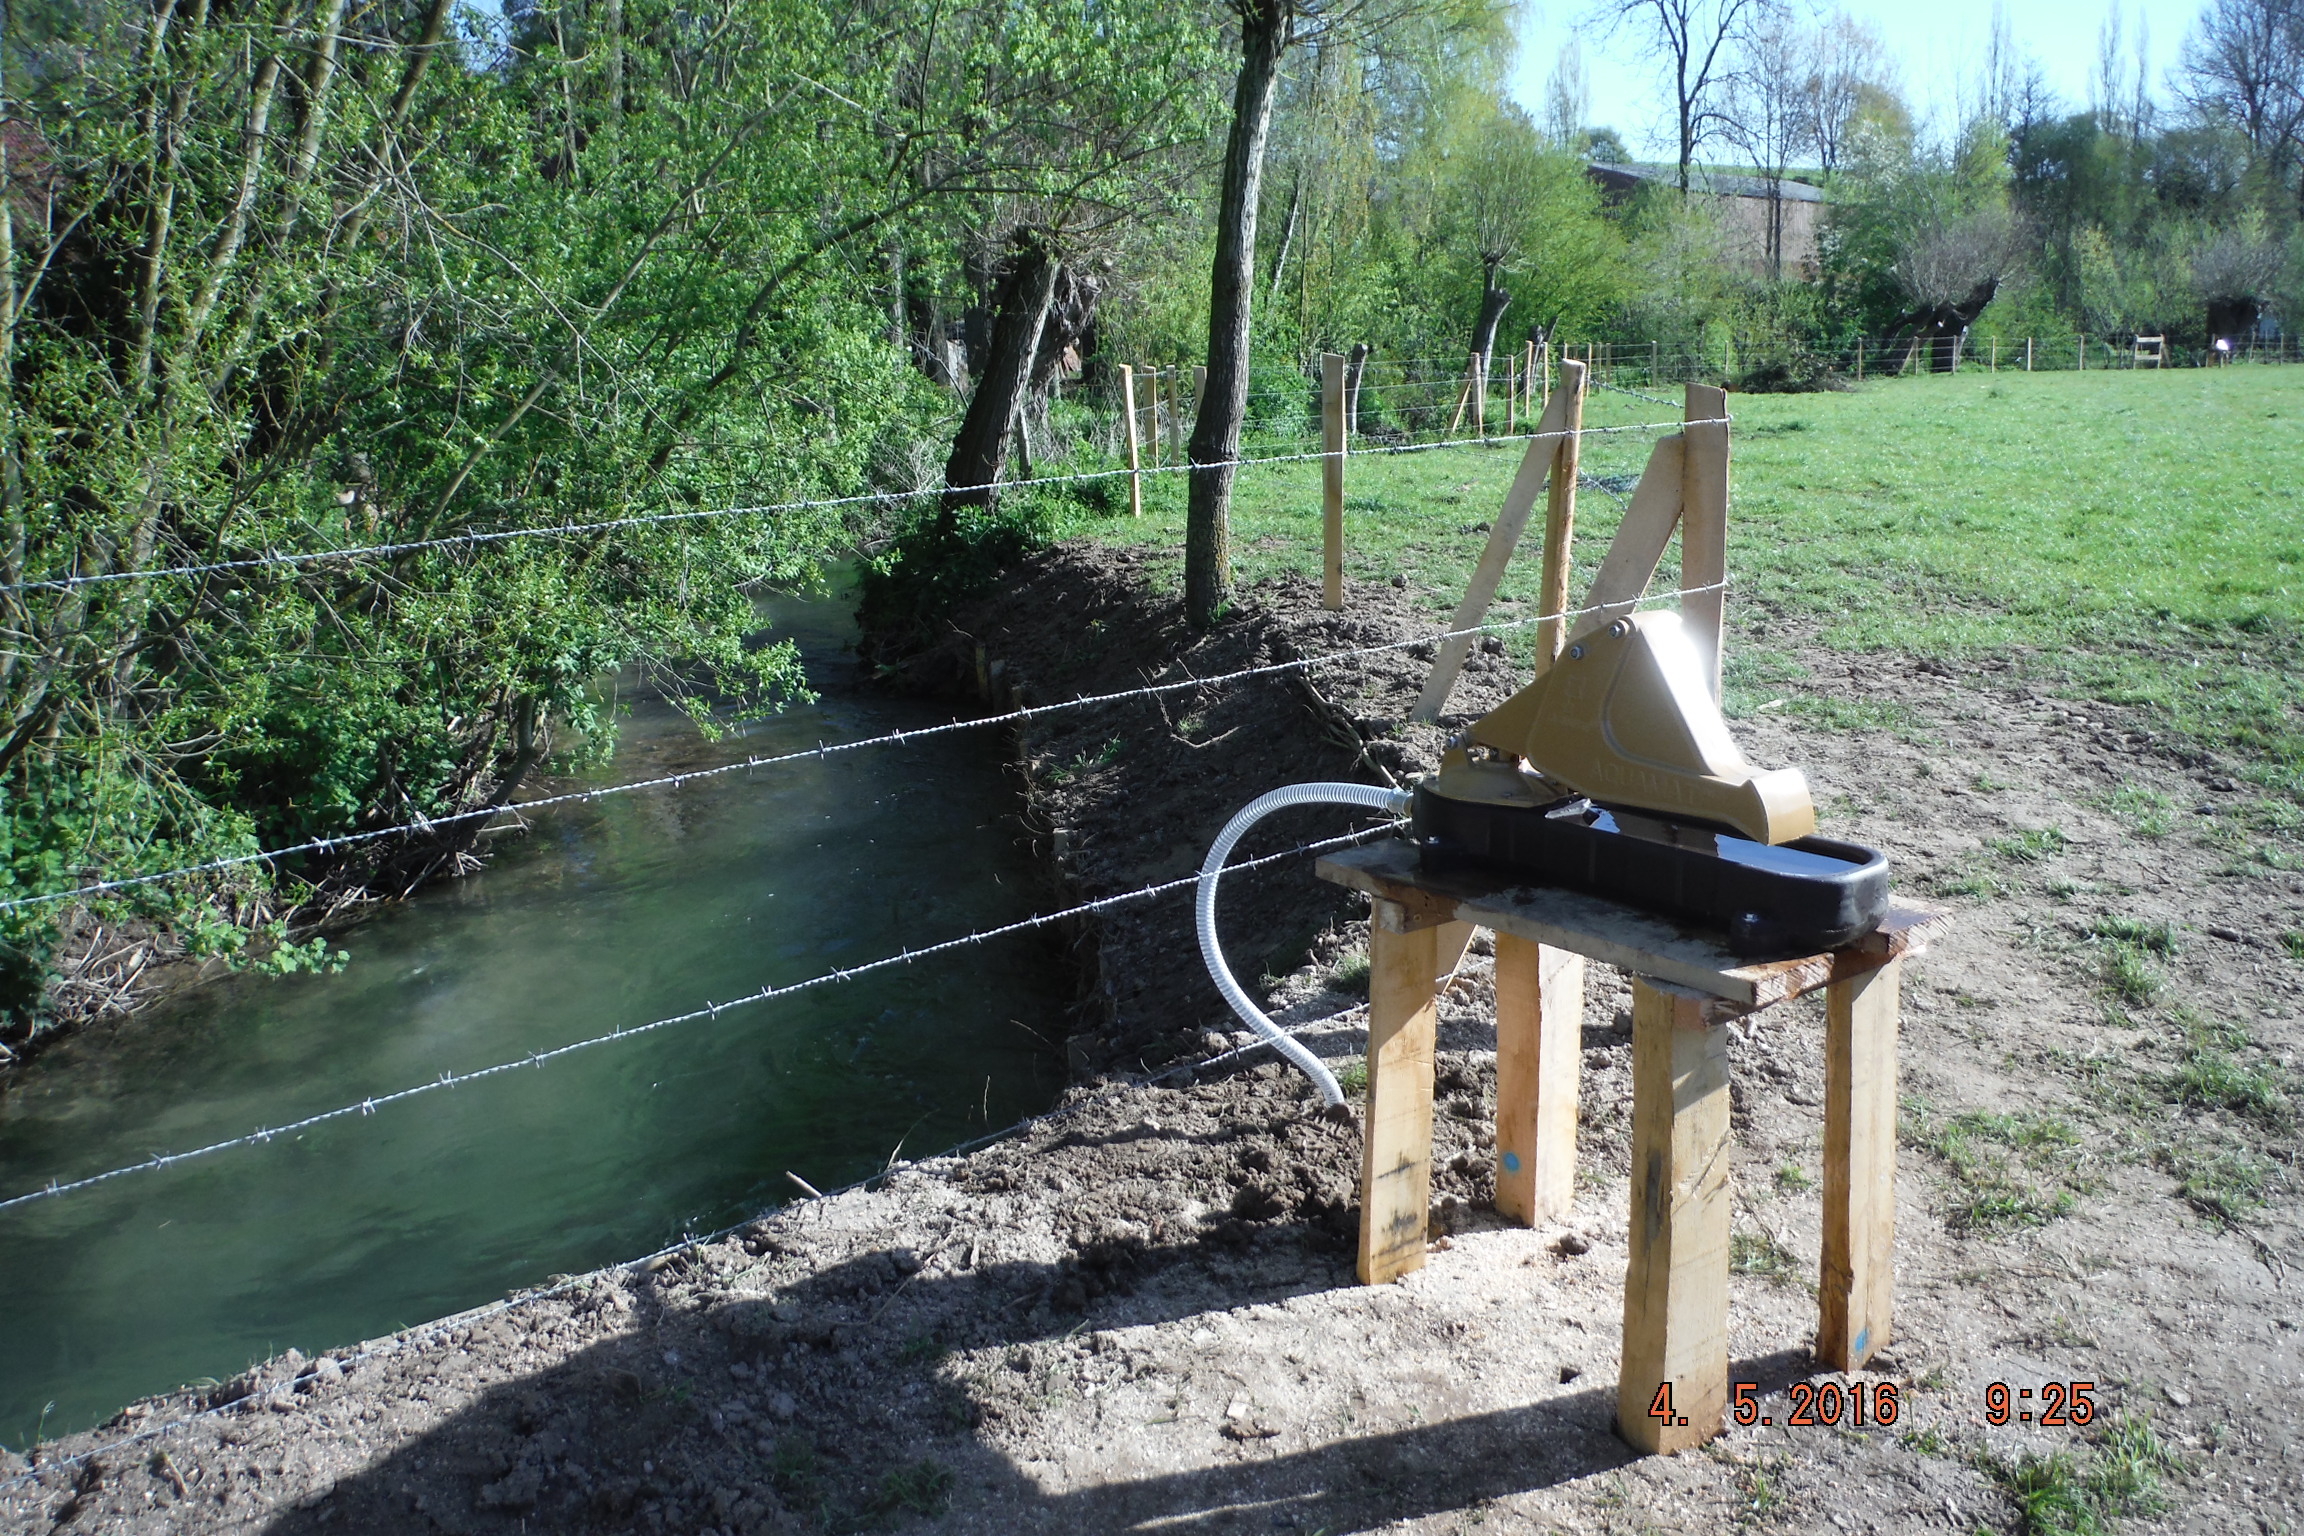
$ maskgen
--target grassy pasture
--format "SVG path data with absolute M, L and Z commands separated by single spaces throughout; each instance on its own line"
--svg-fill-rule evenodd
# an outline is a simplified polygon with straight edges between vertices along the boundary
M 1837 649 L 1954 658 L 2006 657 L 2033 683 L 2106 702 L 2148 706 L 2184 734 L 2243 759 L 2252 778 L 2304 797 L 2304 369 L 2239 367 L 2220 370 L 1981 375 L 1874 382 L 1850 393 L 1731 397 L 1736 420 L 1730 611 L 1741 638 L 1732 658 L 1730 708 L 1750 707 L 1769 683 L 1797 682 L 1797 667 L 1769 646 L 1775 615 Z M 1347 569 L 1359 581 L 1403 576 L 1436 618 L 1453 608 L 1520 457 L 1520 447 L 1467 445 L 1422 453 L 1355 457 L 1348 471 Z M 1311 463 L 1242 471 L 1233 526 L 1240 577 L 1319 570 L 1319 466 Z M 1144 519 L 1100 516 L 1071 531 L 1181 551 L 1185 495 L 1180 475 L 1148 478 Z M 1622 495 L 1639 473 L 1653 433 L 1589 436 L 1582 467 Z M 1614 495 L 1588 486 L 1579 496 L 1577 592 L 1600 560 L 1621 510 Z M 1677 412 L 1618 392 L 1594 391 L 1587 426 L 1666 421 Z M 1534 613 L 1537 572 L 1532 543 L 1504 582 L 1499 615 Z M 1887 725 L 1843 704 L 1849 726 Z M 1831 701 L 1809 699 L 1807 712 L 1831 714 Z

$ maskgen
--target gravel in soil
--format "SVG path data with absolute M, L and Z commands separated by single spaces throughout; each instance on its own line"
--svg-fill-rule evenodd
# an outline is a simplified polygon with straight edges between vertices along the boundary
M 1502 1225 L 1486 1205 L 1494 1072 L 1490 964 L 1478 942 L 1443 1001 L 1434 1247 L 1425 1270 L 1383 1288 L 1352 1283 L 1358 1127 L 1323 1115 L 1299 1078 L 1253 1056 L 1190 1073 L 1237 1039 L 1194 954 L 1183 897 L 1124 909 L 1077 936 L 1084 986 L 1073 1052 L 1083 1078 L 1054 1117 L 980 1153 L 905 1166 L 874 1187 L 787 1208 L 721 1240 L 319 1361 L 285 1355 L 220 1388 L 136 1404 L 111 1425 L 0 1466 L 0 1529 L 652 1532 L 1280 1530 L 2017 1529 L 2043 1488 L 2138 1530 L 2277 1531 L 2303 1503 L 2294 1101 L 2304 970 L 2283 937 L 2304 928 L 2295 828 L 2222 763 L 2154 741 L 2146 722 L 2050 697 L 2022 657 L 1999 669 L 1821 651 L 1774 614 L 1742 615 L 1808 672 L 1795 697 L 1734 724 L 1753 760 L 1807 769 L 1831 831 L 1885 847 L 1907 892 L 1954 908 L 1954 931 L 1906 976 L 1896 1341 L 1863 1378 L 1902 1389 L 1895 1426 L 1787 1427 L 1787 1388 L 1828 1379 L 1811 1360 L 1821 1147 L 1821 1005 L 1791 1004 L 1739 1029 L 1731 1045 L 1737 1208 L 1729 1349 L 1776 1424 L 1733 1429 L 1700 1454 L 1638 1459 L 1610 1431 L 1625 1254 L 1629 1037 L 1623 981 L 1595 970 L 1586 1017 L 1579 1201 L 1567 1221 L 1533 1231 Z M 1440 731 L 1400 726 L 1427 658 L 1404 649 L 1318 670 L 1311 688 L 1271 677 L 1051 717 L 1022 741 L 1033 833 L 1080 896 L 1188 872 L 1218 825 L 1255 792 L 1304 778 L 1410 774 L 1435 760 Z M 1400 588 L 1355 588 L 1336 616 L 1301 582 L 1257 588 L 1210 637 L 1185 638 L 1152 564 L 1074 547 L 1041 558 L 914 677 L 1040 701 L 1400 638 L 1423 629 Z M 1298 866 L 1228 881 L 1226 936 L 1237 962 L 1337 1065 L 1356 1054 L 1365 912 Z M 1985 1423 L 1985 1387 L 2093 1381 L 2096 1422 L 2074 1430 Z M 1893 730 L 1830 729 L 1805 705 L 1845 696 L 1899 701 Z M 1453 705 L 1482 710 L 1514 684 L 1502 657 L 1479 653 Z M 1338 819 L 1308 812 L 1249 854 L 1333 833 Z M 1126 1075 L 1162 1065 L 1186 1075 L 1145 1087 Z

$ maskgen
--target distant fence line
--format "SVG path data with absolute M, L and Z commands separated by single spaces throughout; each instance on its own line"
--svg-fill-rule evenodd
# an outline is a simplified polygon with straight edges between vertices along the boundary
M 1352 439 L 1404 444 L 1512 433 L 1544 407 L 1564 359 L 1585 363 L 1594 386 L 1662 388 L 1690 383 L 1735 385 L 1774 373 L 1796 379 L 1830 375 L 1855 380 L 1922 374 L 2125 370 L 2304 363 L 2304 339 L 2290 334 L 2222 349 L 2188 347 L 2158 336 L 2065 334 L 2045 337 L 1995 335 L 1855 337 L 1814 345 L 1735 337 L 1699 346 L 1659 342 L 1525 342 L 1495 350 L 1481 379 L 1472 354 L 1394 358 L 1368 352 L 1349 394 L 1347 432 Z M 1038 425 L 1032 455 L 1090 445 L 1115 461 L 1162 467 L 1182 462 L 1197 412 L 1203 367 L 1148 359 L 1057 384 L 1054 402 L 1070 410 Z M 1243 451 L 1300 445 L 1318 439 L 1321 384 L 1316 363 L 1252 368 L 1242 432 Z

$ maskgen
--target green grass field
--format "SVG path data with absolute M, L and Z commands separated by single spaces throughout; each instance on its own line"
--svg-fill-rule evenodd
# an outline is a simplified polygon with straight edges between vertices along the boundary
M 1751 686 L 1798 678 L 1769 642 L 1772 614 L 1835 649 L 1966 659 L 2004 657 L 2034 686 L 2155 711 L 2167 726 L 2238 758 L 2257 780 L 2304 798 L 2304 369 L 1973 375 L 1876 383 L 1845 394 L 1737 395 L 1729 559 L 1734 586 L 1731 710 Z M 1452 610 L 1520 457 L 1520 446 L 1463 445 L 1424 453 L 1354 458 L 1347 477 L 1347 569 L 1360 581 L 1401 576 L 1436 619 Z M 1244 582 L 1282 569 L 1315 575 L 1319 562 L 1318 465 L 1243 470 L 1234 517 L 1236 572 Z M 1148 478 L 1145 518 L 1096 517 L 1066 531 L 1181 551 L 1185 486 L 1173 475 Z M 1583 469 L 1626 491 L 1645 460 L 1652 433 L 1589 436 Z M 1620 511 L 1613 496 L 1587 487 L 1579 496 L 1577 593 L 1604 552 Z M 1668 420 L 1676 411 L 1603 390 L 1588 402 L 1587 427 Z M 1503 587 L 1498 616 L 1533 614 L 1538 564 L 1532 539 Z

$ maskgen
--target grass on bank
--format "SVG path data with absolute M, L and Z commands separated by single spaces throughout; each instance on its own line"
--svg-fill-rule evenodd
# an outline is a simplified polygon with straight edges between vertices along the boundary
M 2251 777 L 2304 798 L 2304 368 L 2237 367 L 2219 370 L 1989 375 L 1876 382 L 1847 393 L 1736 396 L 1729 711 L 1745 713 L 1781 696 L 1794 711 L 1843 728 L 1899 728 L 1892 702 L 1817 683 L 1771 642 L 1781 620 L 1835 649 L 1959 660 L 2005 659 L 2033 681 L 2108 703 L 2149 707 L 2182 734 L 2246 760 Z M 1436 622 L 1453 610 L 1522 451 L 1470 445 L 1414 454 L 1355 456 L 1347 476 L 1347 572 L 1359 582 L 1401 579 Z M 1236 571 L 1243 583 L 1284 570 L 1316 577 L 1320 558 L 1318 464 L 1241 471 L 1232 523 Z M 1186 493 L 1182 475 L 1148 477 L 1144 518 L 1126 518 L 1125 486 L 1116 482 L 1116 510 L 1081 512 L 1058 531 L 1165 550 L 1172 580 L 1180 573 Z M 1621 516 L 1617 497 L 1589 485 L 1579 494 L 1576 592 L 1588 582 Z M 1653 434 L 1589 436 L 1582 469 L 1622 494 L 1641 471 Z M 1676 411 L 1604 390 L 1589 397 L 1588 427 L 1670 420 Z M 1538 571 L 1533 541 L 1506 576 L 1498 616 L 1534 614 Z M 1676 581 L 1676 545 L 1659 582 Z

